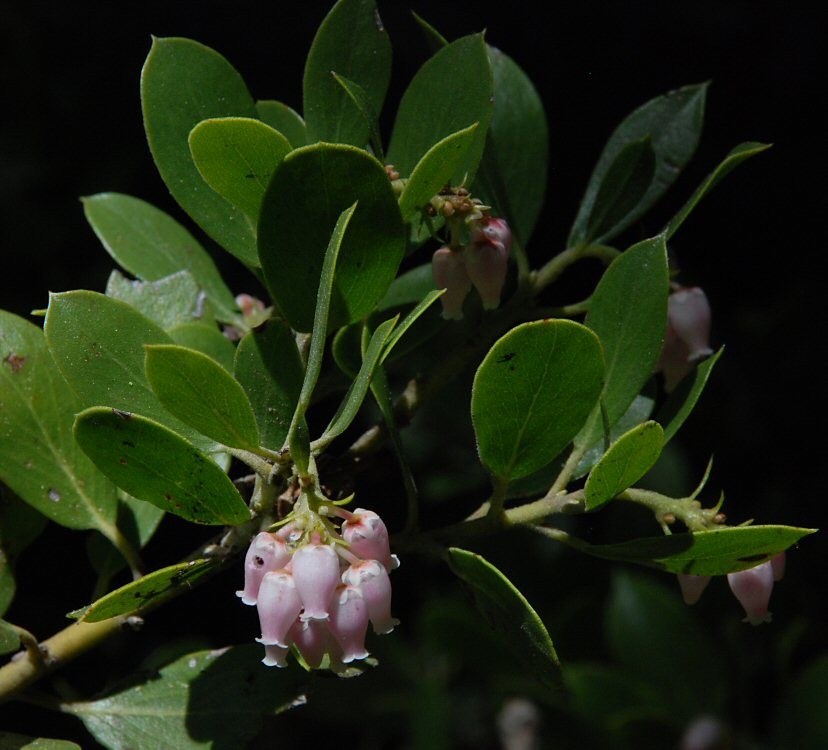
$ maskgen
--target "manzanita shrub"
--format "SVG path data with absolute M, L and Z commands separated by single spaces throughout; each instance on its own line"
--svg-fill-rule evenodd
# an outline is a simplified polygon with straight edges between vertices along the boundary
M 0 615 L 8 609 L 17 584 L 10 563 L 50 521 L 70 529 L 95 531 L 88 550 L 99 580 L 94 601 L 79 601 L 70 626 L 44 641 L 36 623 L 0 622 L 0 647 L 11 659 L 0 670 L 0 698 L 32 700 L 78 716 L 98 742 L 109 748 L 242 747 L 258 734 L 263 716 L 309 701 L 345 714 L 368 716 L 363 674 L 400 673 L 403 645 L 388 648 L 389 664 L 374 657 L 416 592 L 395 585 L 396 567 L 422 567 L 416 596 L 426 596 L 435 577 L 431 614 L 469 623 L 468 607 L 477 606 L 493 651 L 491 668 L 529 705 L 508 704 L 502 714 L 562 702 L 617 727 L 612 701 L 637 717 L 668 716 L 687 742 L 720 730 L 703 716 L 709 695 L 681 688 L 704 640 L 678 597 L 624 572 L 612 595 L 636 609 L 638 622 L 672 626 L 676 650 L 649 671 L 677 673 L 673 693 L 584 664 L 561 667 L 545 622 L 511 580 L 508 559 L 562 543 L 589 556 L 644 566 L 677 576 L 686 602 L 695 603 L 710 577 L 728 578 L 751 623 L 767 622 L 769 597 L 788 548 L 813 530 L 726 519 L 721 500 L 704 500 L 707 475 L 678 497 L 656 492 L 645 478 L 692 412 L 722 352 L 710 349 L 711 309 L 701 288 L 687 288 L 668 263 L 668 243 L 704 197 L 734 168 L 767 147 L 750 141 L 731 150 L 660 232 L 627 248 L 616 241 L 663 196 L 694 152 L 702 126 L 706 85 L 687 86 L 642 104 L 616 128 L 598 159 L 564 247 L 557 255 L 540 231 L 547 174 L 547 123 L 537 91 L 517 64 L 478 33 L 449 42 L 421 20 L 432 53 L 404 91 L 387 145 L 378 122 L 390 77 L 391 45 L 372 0 L 339 0 L 321 25 L 306 60 L 302 115 L 277 100 L 254 101 L 240 75 L 220 54 L 188 38 L 155 38 L 140 79 L 146 138 L 161 176 L 183 211 L 213 242 L 248 268 L 252 286 L 231 292 L 202 244 L 176 219 L 136 197 L 104 192 L 82 202 L 89 224 L 117 265 L 104 290 L 56 292 L 32 321 L 0 311 L 0 478 L 8 490 L 0 507 Z M 260 630 L 238 629 L 238 646 L 183 654 L 147 677 L 109 688 L 99 697 L 51 697 L 30 687 L 83 653 L 231 566 L 239 591 L 215 588 L 216 607 L 257 607 Z M 479 470 L 465 464 L 442 470 L 459 500 L 434 512 L 435 500 L 452 492 L 418 479 L 412 447 L 423 443 L 478 456 L 491 488 L 477 499 Z M 649 512 L 653 534 L 593 545 L 578 535 L 577 517 L 609 509 Z M 175 550 L 163 569 L 145 570 L 141 551 L 168 513 L 206 527 L 200 548 Z M 647 671 L 649 645 L 618 606 L 608 628 L 615 655 Z M 396 462 L 388 492 L 364 508 L 358 476 L 380 456 Z M 602 272 L 586 298 L 571 298 L 565 271 L 587 259 Z M 489 538 L 509 552 L 497 566 L 472 550 Z M 417 420 L 449 393 L 444 419 Z M 402 627 L 410 634 L 433 627 L 419 616 Z M 455 427 L 457 419 L 473 426 L 474 442 Z M 718 695 L 718 672 L 711 666 L 709 694 Z M 126 566 L 135 580 L 113 587 Z M 448 570 L 464 585 L 446 590 Z M 262 282 L 267 299 L 250 293 Z

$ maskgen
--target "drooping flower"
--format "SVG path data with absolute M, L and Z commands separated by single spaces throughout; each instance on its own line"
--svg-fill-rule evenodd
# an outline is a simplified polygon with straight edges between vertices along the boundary
M 301 620 L 327 620 L 329 616 L 329 609 L 334 592 L 340 581 L 340 567 L 339 558 L 332 544 L 313 542 L 298 549 L 293 556 L 293 574 L 297 590 L 304 606 L 301 616 Z
M 301 611 L 303 603 L 292 574 L 284 569 L 278 571 L 270 572 L 265 575 L 261 585 L 257 604 L 262 634 L 258 641 L 266 646 L 274 645 L 286 648 L 290 645 L 285 637 Z
M 730 573 L 727 577 L 731 590 L 744 608 L 746 613 L 745 622 L 755 625 L 771 621 L 771 613 L 768 609 L 769 602 L 774 582 L 774 576 L 772 564 L 769 560 L 755 567 L 734 573 Z
M 697 362 L 713 353 L 709 343 L 711 319 L 710 305 L 703 290 L 697 287 L 679 289 L 668 297 L 668 319 L 664 343 L 656 369 L 664 373 L 666 391 L 672 391 L 676 386 L 695 366 Z
M 445 288 L 446 292 L 441 296 L 442 310 L 442 318 L 449 320 L 459 320 L 463 318 L 463 303 L 472 287 L 462 250 L 454 250 L 449 247 L 443 246 L 435 252 L 432 259 L 432 274 L 436 288 L 441 289 Z
M 704 590 L 711 579 L 711 576 L 702 576 L 690 574 L 677 574 L 677 578 L 681 589 L 684 602 L 689 605 L 695 604 L 700 598 Z
M 508 262 L 512 240 L 512 235 L 507 223 L 502 219 L 490 218 L 481 223 L 480 229 L 473 234 L 472 241 L 464 250 L 466 269 L 469 277 L 482 299 L 484 309 L 490 310 L 498 307 L 508 268 Z
M 399 621 L 391 616 L 391 585 L 388 573 L 383 564 L 376 560 L 363 560 L 351 565 L 342 576 L 343 583 L 358 587 L 363 595 L 367 607 L 368 615 L 375 633 L 380 634 L 386 634 L 392 631 Z
M 362 559 L 380 561 L 389 572 L 399 566 L 399 559 L 390 553 L 389 540 L 387 529 L 383 521 L 374 511 L 358 508 L 353 513 L 351 518 L 345 521 L 342 526 L 342 537 L 350 546 L 351 552 Z
M 366 658 L 370 654 L 365 648 L 364 642 L 369 620 L 368 609 L 363 594 L 357 586 L 340 585 L 334 597 L 329 625 L 330 630 L 343 650 L 341 660 L 345 665 L 355 660 Z
M 261 582 L 266 573 L 277 570 L 285 566 L 291 557 L 291 553 L 284 540 L 275 534 L 261 531 L 253 540 L 247 552 L 245 560 L 245 580 L 244 589 L 236 592 L 244 604 L 253 605 L 257 604 L 257 598 Z

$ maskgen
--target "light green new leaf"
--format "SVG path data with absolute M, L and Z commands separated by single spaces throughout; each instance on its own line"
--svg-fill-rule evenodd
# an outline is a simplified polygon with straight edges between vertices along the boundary
M 383 349 L 382 356 L 380 362 L 384 362 L 394 349 L 405 334 L 430 307 L 438 299 L 444 294 L 445 290 L 433 290 L 426 295 L 406 316 L 402 321 L 391 333 Z
M 71 613 L 67 616 L 86 622 L 98 622 L 118 616 L 128 614 L 144 607 L 157 605 L 169 597 L 171 593 L 182 586 L 189 586 L 216 568 L 219 563 L 214 559 L 197 559 L 156 570 L 107 594 L 86 607 Z
M 127 748 L 174 748 L 178 750 L 206 750 L 210 748 L 244 748 L 260 731 L 263 717 L 276 714 L 300 704 L 305 673 L 297 667 L 284 670 L 263 668 L 261 664 L 261 647 L 252 644 L 225 649 L 190 653 L 147 675 L 145 680 L 137 683 L 135 677 L 96 701 L 63 703 L 62 710 L 79 717 L 98 742 L 110 750 Z
M 396 199 L 383 166 L 367 152 L 345 145 L 319 144 L 292 151 L 275 172 L 265 197 L 259 227 L 259 253 L 266 282 L 277 307 L 295 330 L 309 333 L 312 329 L 316 299 L 326 246 L 340 214 L 355 202 L 360 203 L 341 246 L 332 295 L 329 328 L 334 329 L 363 318 L 372 311 L 393 280 L 404 253 L 405 231 Z
M 107 251 L 122 267 L 135 276 L 146 281 L 157 281 L 183 270 L 188 271 L 204 291 L 220 319 L 229 323 L 237 316 L 235 301 L 208 253 L 188 231 L 167 214 L 142 200 L 118 193 L 102 193 L 82 199 L 86 218 Z
M 150 388 L 144 369 L 144 344 L 173 344 L 172 339 L 162 329 L 125 303 L 91 291 L 77 290 L 51 295 L 45 323 L 46 341 L 59 369 L 78 396 L 83 407 L 104 405 L 128 412 L 136 412 L 159 422 L 193 440 L 200 449 L 211 450 L 216 445 L 170 414 Z
M 239 117 L 205 119 L 190 131 L 188 142 L 192 157 L 199 172 L 208 185 L 231 204 L 247 215 L 255 226 L 258 221 L 262 199 L 273 172 L 292 147 L 284 135 L 259 120 Z
M 0 750 L 81 750 L 80 746 L 73 742 L 59 739 L 39 738 L 34 738 L 8 732 L 0 732 Z
M 664 444 L 664 433 L 660 425 L 653 421 L 648 421 L 628 431 L 613 444 L 591 471 L 585 486 L 586 504 L 587 510 L 595 510 L 635 483 L 649 471 L 658 459 Z
M 770 144 L 764 144 L 756 142 L 745 142 L 732 149 L 722 162 L 705 179 L 678 213 L 668 223 L 663 232 L 669 240 L 697 205 L 718 183 L 740 164 L 750 158 L 770 148 Z
M 483 156 L 473 191 L 485 203 L 494 207 L 497 214 L 506 218 L 518 242 L 524 247 L 529 240 L 543 205 L 546 188 L 548 164 L 548 125 L 540 96 L 525 72 L 507 55 L 492 46 L 488 46 L 488 54 L 492 69 L 494 85 L 494 104 Z
M 588 220 L 604 177 L 620 152 L 627 144 L 650 135 L 656 158 L 655 176 L 647 192 L 634 210 L 628 213 L 623 221 L 615 225 L 612 232 L 604 236 L 605 242 L 627 228 L 648 210 L 673 183 L 694 152 L 702 130 L 707 83 L 671 91 L 644 104 L 629 115 L 613 132 L 604 148 L 591 176 L 567 243 L 571 248 L 584 240 Z
M 14 652 L 19 650 L 21 644 L 19 632 L 9 623 L 4 620 L 0 619 L 0 656 Z
M 248 266 L 258 266 L 254 227 L 246 216 L 210 188 L 202 178 L 193 162 L 188 144 L 189 134 L 198 123 L 208 118 L 231 117 L 256 117 L 256 109 L 246 86 L 238 72 L 217 52 L 195 41 L 181 38 L 155 38 L 141 74 L 141 99 L 145 130 L 152 154 L 159 171 L 170 192 L 182 207 L 214 240 Z
M 497 341 L 486 355 L 475 376 L 472 392 L 471 411 L 481 461 L 497 476 L 504 479 L 515 479 L 530 474 L 550 461 L 573 439 L 595 406 L 601 391 L 604 366 L 600 343 L 594 333 L 580 324 L 564 320 L 543 320 L 519 325 Z
M 651 137 L 648 135 L 638 140 L 632 141 L 624 146 L 615 157 L 602 179 L 586 222 L 585 232 L 582 242 L 588 243 L 594 240 L 599 242 L 605 237 L 615 234 L 614 227 L 624 222 L 626 216 L 633 211 L 645 195 L 653 180 L 655 173 L 656 160 Z
M 555 689 L 560 688 L 559 662 L 552 641 L 542 621 L 526 599 L 504 574 L 481 556 L 465 550 L 453 547 L 448 550 L 449 564 L 454 573 L 471 587 L 479 610 L 501 639 L 504 645 L 512 651 L 530 673 L 546 686 Z
M 75 443 L 72 434 L 72 424 L 79 405 L 76 396 L 61 376 L 47 347 L 41 330 L 26 320 L 0 310 L 0 480 L 22 499 L 48 518 L 68 528 L 81 529 L 96 528 L 111 539 L 117 534 L 114 524 L 117 506 L 116 488 L 97 470 Z
M 259 433 L 251 404 L 241 385 L 219 364 L 205 354 L 176 345 L 147 345 L 145 371 L 151 387 L 163 405 L 173 414 L 184 422 L 217 442 L 230 447 L 255 451 L 259 445 Z
M 369 385 L 375 369 L 381 361 L 381 357 L 389 337 L 399 319 L 395 317 L 379 325 L 372 335 L 368 346 L 363 357 L 362 364 L 355 378 L 333 418 L 321 436 L 311 444 L 312 449 L 317 450 L 326 446 L 343 433 L 355 418 L 368 391 Z
M 287 325 L 277 320 L 271 320 L 262 329 L 249 332 L 241 341 L 236 352 L 234 375 L 247 393 L 257 420 L 262 445 L 274 450 L 281 449 L 285 442 L 302 386 L 304 371 L 292 333 Z
M 415 166 L 399 199 L 400 208 L 404 221 L 408 222 L 418 210 L 422 209 L 444 186 L 450 182 L 474 142 L 474 135 L 477 129 L 477 122 L 464 129 L 447 136 L 430 148 Z
M 261 100 L 256 102 L 256 107 L 258 118 L 285 136 L 294 149 L 308 144 L 306 128 L 303 119 L 295 110 L 283 103 L 275 100 Z
M 601 545 L 578 544 L 578 549 L 584 553 L 605 559 L 634 563 L 672 573 L 714 576 L 751 568 L 779 554 L 816 530 L 776 525 L 758 525 L 756 526 L 730 527 L 705 531 L 635 539 L 620 543 Z
M 104 407 L 94 407 L 81 412 L 76 418 L 74 432 L 76 441 L 103 473 L 128 494 L 195 523 L 219 525 L 237 525 L 249 519 L 249 511 L 232 482 L 216 463 L 186 440 L 162 425 L 140 415 Z
M 192 276 L 188 271 L 181 271 L 153 282 L 130 281 L 115 269 L 107 280 L 106 295 L 124 302 L 133 307 L 148 319 L 157 324 L 163 329 L 168 330 L 178 325 L 210 317 L 208 307 L 200 293 L 200 288 Z
M 666 443 L 675 435 L 692 412 L 704 389 L 714 366 L 724 351 L 724 346 L 713 355 L 698 365 L 692 377 L 685 377 L 670 395 L 659 411 L 657 417 L 658 421 L 664 425 L 664 439 Z
M 391 66 L 391 45 L 381 21 L 374 0 L 338 0 L 318 29 L 307 58 L 303 82 L 304 114 L 309 142 L 322 141 L 348 144 L 363 147 L 368 139 L 369 127 L 364 117 L 349 95 L 331 75 L 332 70 L 363 88 L 371 112 L 380 113 L 390 78 Z
M 609 426 L 613 426 L 627 410 L 653 372 L 662 347 L 666 325 L 669 276 L 665 241 L 662 235 L 635 245 L 616 258 L 605 272 L 592 295 L 585 324 L 598 335 L 604 352 L 606 367 L 605 383 L 602 398 Z M 604 433 L 601 414 L 597 408 L 575 442 L 580 446 L 590 446 Z
M 233 372 L 233 365 L 236 349 L 232 342 L 214 326 L 198 322 L 183 323 L 172 328 L 167 331 L 174 343 L 199 351 L 211 357 L 229 372 Z
M 47 523 L 47 518 L 32 507 L 11 493 L 4 485 L 0 484 L 0 617 L 6 612 L 15 594 L 14 565 L 19 554 L 23 551 L 41 534 Z
M 493 85 L 492 76 L 486 45 L 481 34 L 474 34 L 457 40 L 439 51 L 424 64 L 413 78 L 402 98 L 395 122 L 387 158 L 403 176 L 410 176 L 422 157 L 438 142 L 450 135 L 478 123 L 473 142 L 452 176 L 452 182 L 458 184 L 466 177 L 471 184 L 482 156 L 492 110 Z

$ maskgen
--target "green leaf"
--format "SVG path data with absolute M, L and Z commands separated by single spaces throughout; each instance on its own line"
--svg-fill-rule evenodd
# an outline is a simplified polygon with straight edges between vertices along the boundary
M 698 365 L 693 376 L 684 378 L 670 395 L 659 411 L 657 419 L 664 426 L 664 439 L 666 443 L 675 435 L 692 412 L 704 389 L 714 366 L 724 351 L 724 346 L 713 355 Z
M 581 242 L 586 235 L 587 223 L 601 185 L 613 162 L 626 145 L 647 136 L 651 136 L 656 158 L 655 178 L 635 210 L 629 212 L 624 220 L 616 225 L 611 233 L 606 234 L 603 238 L 606 242 L 633 223 L 649 209 L 673 183 L 694 152 L 702 129 L 707 83 L 671 91 L 644 104 L 629 115 L 613 132 L 604 148 L 591 176 L 567 243 L 571 247 Z
M 613 426 L 621 418 L 652 374 L 663 344 L 666 322 L 669 281 L 666 247 L 663 235 L 636 244 L 614 260 L 599 282 L 592 296 L 585 324 L 597 334 L 603 348 L 606 364 L 605 383 L 602 398 L 609 426 Z M 578 446 L 592 445 L 603 435 L 603 426 L 600 413 L 597 408 L 576 440 Z
M 411 12 L 413 17 L 424 33 L 430 53 L 433 54 L 449 44 L 447 39 L 434 27 L 422 17 L 412 10 Z
M 73 742 L 64 740 L 43 738 L 34 738 L 8 732 L 0 732 L 0 750 L 81 750 L 80 746 Z
M 167 331 L 174 343 L 199 351 L 211 357 L 229 372 L 233 372 L 233 365 L 236 349 L 231 341 L 219 331 L 216 327 L 197 322 L 179 324 Z
M 261 329 L 249 332 L 240 342 L 236 354 L 234 373 L 249 397 L 258 425 L 262 445 L 275 450 L 281 449 L 285 442 L 302 386 L 304 371 L 292 333 L 285 323 L 272 319 Z
M 81 406 L 104 405 L 128 412 L 136 412 L 155 420 L 192 439 L 202 448 L 209 449 L 215 445 L 170 414 L 151 390 L 144 371 L 144 344 L 173 344 L 172 340 L 162 329 L 125 303 L 94 292 L 78 290 L 51 295 L 45 323 L 46 340 L 56 363 L 69 384 L 80 398 Z
M 705 179 L 678 213 L 672 218 L 663 231 L 668 240 L 672 236 L 704 197 L 725 177 L 740 164 L 753 156 L 770 148 L 770 144 L 765 144 L 754 142 L 745 142 L 732 149 L 725 158 Z
M 828 702 L 828 654 L 823 654 L 806 666 L 802 672 L 788 688 L 780 702 L 776 704 L 773 736 L 775 741 L 774 746 L 777 750 L 787 750 L 793 748 L 800 750 L 823 750 L 828 744 L 828 717 L 824 709 Z
M 615 442 L 591 471 L 585 486 L 586 504 L 587 510 L 595 510 L 634 484 L 650 470 L 660 456 L 664 443 L 664 433 L 660 425 L 653 421 L 648 421 L 628 431 Z
M 758 525 L 756 526 L 728 527 L 714 530 L 637 539 L 615 544 L 577 546 L 582 552 L 605 559 L 629 562 L 673 573 L 714 576 L 751 568 L 777 555 L 816 530 L 776 525 Z
M 19 632 L 10 624 L 0 618 L 0 655 L 4 655 L 19 650 L 21 642 Z
M 14 596 L 16 586 L 13 570 L 17 557 L 41 534 L 47 523 L 46 517 L 14 495 L 0 483 L 0 617 L 6 612 Z
M 655 173 L 656 160 L 651 137 L 648 135 L 638 140 L 632 141 L 624 146 L 613 160 L 602 179 L 591 208 L 582 242 L 588 243 L 594 240 L 600 242 L 603 238 L 614 234 L 613 230 L 619 224 L 623 223 L 626 216 L 635 209 L 646 193 L 652 183 Z
M 124 302 L 133 307 L 148 319 L 166 330 L 183 323 L 192 322 L 209 314 L 197 284 L 189 271 L 181 271 L 153 282 L 130 281 L 115 269 L 107 280 L 106 295 Z
M 111 539 L 116 533 L 114 525 L 117 503 L 115 487 L 101 475 L 73 441 L 72 425 L 79 402 L 56 368 L 40 329 L 19 317 L 0 310 L 0 480 L 22 499 L 48 518 L 68 528 L 81 529 L 97 528 Z
M 395 317 L 379 325 L 372 335 L 368 346 L 363 358 L 361 367 L 337 411 L 320 438 L 311 444 L 312 449 L 317 450 L 326 446 L 343 433 L 355 418 L 368 391 L 369 385 L 375 369 L 381 361 L 381 357 L 389 337 L 399 319 Z
M 155 38 L 141 74 L 141 98 L 145 129 L 152 154 L 159 171 L 170 192 L 182 207 L 214 240 L 248 266 L 258 266 L 254 227 L 242 212 L 232 206 L 205 183 L 192 160 L 188 144 L 189 133 L 198 123 L 208 118 L 231 117 L 256 117 L 256 109 L 245 84 L 238 72 L 217 52 L 192 40 L 180 38 Z
M 384 362 L 392 352 L 404 335 L 431 306 L 435 301 L 441 297 L 445 290 L 432 290 L 409 312 L 399 325 L 391 333 L 384 347 L 380 362 Z
M 511 649 L 515 655 L 531 673 L 546 686 L 555 689 L 560 688 L 559 662 L 551 639 L 541 619 L 525 598 L 504 574 L 481 556 L 452 546 L 448 551 L 450 566 L 453 572 L 470 586 L 480 611 L 506 647 Z
M 183 270 L 188 271 L 204 291 L 222 321 L 230 322 L 237 316 L 235 301 L 208 253 L 187 230 L 166 213 L 139 199 L 118 193 L 102 193 L 82 199 L 86 218 L 107 251 L 122 267 L 135 276 L 146 281 L 157 281 Z
M 357 207 L 356 202 L 340 214 L 329 240 L 325 254 L 317 294 L 312 333 L 303 382 L 288 434 L 288 442 L 292 456 L 300 471 L 307 472 L 306 456 L 309 452 L 309 436 L 304 418 L 321 370 L 329 321 L 329 313 L 335 273 L 337 269 L 337 261 L 343 241 Z
M 295 330 L 308 332 L 312 329 L 316 295 L 323 264 L 325 249 L 340 214 L 355 202 L 359 204 L 341 248 L 331 301 L 330 328 L 334 329 L 365 317 L 383 296 L 394 278 L 404 253 L 405 235 L 398 205 L 385 170 L 379 162 L 364 151 L 343 145 L 318 144 L 291 152 L 276 171 L 265 196 L 259 228 L 259 252 L 266 282 L 277 307 Z
M 158 423 L 139 415 L 105 407 L 94 407 L 81 412 L 76 419 L 74 432 L 76 441 L 103 473 L 128 494 L 195 523 L 237 525 L 249 519 L 249 511 L 232 482 L 216 463 L 180 436 Z
M 596 404 L 601 388 L 604 369 L 600 343 L 593 333 L 580 324 L 564 320 L 544 320 L 519 325 L 497 341 L 485 357 L 476 374 L 472 390 L 471 411 L 481 460 L 497 477 L 515 479 L 530 474 L 550 461 L 572 440 Z
M 265 190 L 277 166 L 291 149 L 290 143 L 281 133 L 259 120 L 239 117 L 206 119 L 195 126 L 189 135 L 188 143 L 196 167 L 203 178 L 218 194 L 249 217 L 253 223 L 257 223 Z
M 307 58 L 303 83 L 304 112 L 309 142 L 320 141 L 350 144 L 361 147 L 367 143 L 369 128 L 365 119 L 348 94 L 331 75 L 332 71 L 354 82 L 364 90 L 368 105 L 375 114 L 381 111 L 391 72 L 391 45 L 373 0 L 338 0 L 318 29 Z
M 135 581 L 129 583 L 107 594 L 83 609 L 72 612 L 68 616 L 87 622 L 99 622 L 114 617 L 128 614 L 142 608 L 154 606 L 166 600 L 171 594 L 182 586 L 190 586 L 216 568 L 218 564 L 215 559 L 198 559 L 169 566 L 155 571 Z
M 643 578 L 624 573 L 615 577 L 612 593 L 606 612 L 606 628 L 608 644 L 615 659 L 659 690 L 679 725 L 703 713 L 718 713 L 728 695 L 727 676 L 723 655 L 712 635 L 702 628 L 690 609 L 683 604 L 677 593 Z
M 402 274 L 392 282 L 387 292 L 377 305 L 377 310 L 382 311 L 420 302 L 431 292 L 435 290 L 431 262 L 413 268 Z
M 548 125 L 540 96 L 525 72 L 507 55 L 492 46 L 488 46 L 488 54 L 492 69 L 494 84 L 494 105 L 485 148 L 473 192 L 487 204 L 495 207 L 497 213 L 506 218 L 518 242 L 523 246 L 529 241 L 543 206 L 547 180 L 548 160 Z
M 95 701 L 63 703 L 62 710 L 79 717 L 98 742 L 110 750 L 127 748 L 175 748 L 179 750 L 204 750 L 208 748 L 243 748 L 259 733 L 263 717 L 278 713 L 302 702 L 300 685 L 305 678 L 302 670 L 295 668 L 284 670 L 261 668 L 261 647 L 250 644 L 216 651 L 200 651 L 185 655 L 157 671 L 134 676 L 121 687 Z
M 307 133 L 304 121 L 300 115 L 290 107 L 281 102 L 273 100 L 261 100 L 256 102 L 256 107 L 258 118 L 285 136 L 294 149 L 308 144 Z
M 458 184 L 466 177 L 470 185 L 482 156 L 487 132 L 492 113 L 493 81 L 486 46 L 482 34 L 474 34 L 457 40 L 439 51 L 424 64 L 413 78 L 402 98 L 395 122 L 387 158 L 403 176 L 409 176 L 423 156 L 438 142 L 450 135 L 478 123 L 473 143 L 452 176 L 452 182 Z
M 207 355 L 177 345 L 147 345 L 146 350 L 146 374 L 151 387 L 163 405 L 174 415 L 201 433 L 226 446 L 255 451 L 259 445 L 259 433 L 251 404 L 241 385 L 220 365 Z
M 474 123 L 468 127 L 445 137 L 429 149 L 415 166 L 399 199 L 400 208 L 404 221 L 409 222 L 414 214 L 428 204 L 431 198 L 437 194 L 449 182 L 458 169 L 474 142 L 478 124 Z
M 331 74 L 339 85 L 343 88 L 361 115 L 368 127 L 370 145 L 373 153 L 380 161 L 384 161 L 384 155 L 377 114 L 365 90 L 357 83 L 331 70 Z

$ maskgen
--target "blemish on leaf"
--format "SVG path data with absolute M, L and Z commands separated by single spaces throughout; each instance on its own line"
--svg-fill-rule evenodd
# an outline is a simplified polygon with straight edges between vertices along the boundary
M 132 419 L 132 413 L 114 408 L 113 407 L 112 411 L 115 415 L 124 420 L 128 421 Z
M 127 465 L 127 461 L 126 458 L 122 457 L 119 457 L 118 462 L 122 465 Z
M 47 493 L 50 500 L 57 503 L 61 500 L 61 496 L 59 492 L 54 488 L 50 488 Z
M 123 445 L 134 448 L 135 446 L 134 442 L 127 440 L 122 440 L 122 445 Z
M 9 365 L 11 368 L 12 373 L 16 374 L 21 370 L 26 360 L 26 358 L 17 354 L 18 353 L 11 352 L 4 358 L 3 362 Z
M 738 558 L 738 562 L 755 562 L 762 561 L 769 557 L 769 553 L 760 553 L 754 555 Z
M 497 360 L 497 363 L 504 363 L 509 361 L 516 357 L 517 352 L 509 352 L 501 357 L 501 358 Z
M 377 8 L 375 6 L 374 11 L 374 20 L 377 30 L 381 32 L 385 31 L 383 23 Z

